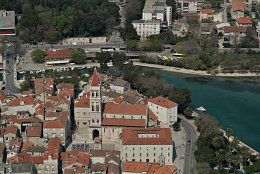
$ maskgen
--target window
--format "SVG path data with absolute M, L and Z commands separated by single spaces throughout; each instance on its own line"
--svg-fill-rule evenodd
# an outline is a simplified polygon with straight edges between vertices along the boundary
M 133 152 L 133 157 L 135 157 L 135 154 Z
M 155 162 L 156 162 L 155 158 L 154 161 Z
M 140 158 L 142 156 L 140 152 Z
M 114 132 L 114 127 L 112 130 L 113 134 Z
M 94 119 L 92 119 L 92 123 L 94 123 Z
M 133 152 L 135 150 L 134 146 L 133 148 Z
M 125 155 L 127 158 L 127 153 Z
M 168 153 L 168 157 L 170 157 L 170 153 Z
M 149 159 L 146 159 L 146 162 L 149 162 Z
M 147 152 L 147 158 L 149 154 Z
M 93 93 L 95 92 L 92 92 L 92 96 L 93 98 L 95 94 Z
M 154 153 L 154 158 L 156 155 L 156 153 Z

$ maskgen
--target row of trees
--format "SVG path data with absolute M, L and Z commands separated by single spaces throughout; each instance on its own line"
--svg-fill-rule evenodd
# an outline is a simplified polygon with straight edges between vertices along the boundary
M 19 14 L 23 14 L 17 25 L 18 33 L 20 39 L 27 43 L 29 42 L 36 41 L 56 42 L 63 38 L 69 37 L 84 36 L 93 36 L 108 35 L 119 22 L 118 19 L 119 15 L 118 11 L 118 7 L 115 3 L 111 3 L 106 0 L 34 0 L 26 1 L 28 0 L 2 0 L 0 3 L 1 7 L 5 7 L 5 9 L 10 10 L 15 10 Z
M 195 123 L 200 133 L 200 135 L 196 143 L 197 147 L 195 154 L 196 162 L 199 164 L 195 167 L 194 171 L 202 171 L 205 173 L 212 173 L 213 168 L 217 167 L 220 173 L 225 173 L 234 172 L 240 168 L 241 163 L 246 169 L 251 162 L 256 163 L 256 157 L 251 155 L 246 148 L 238 146 L 239 140 L 235 137 L 231 139 L 233 132 L 229 127 L 226 131 L 226 138 L 223 134 L 219 129 L 219 125 L 216 119 L 212 117 L 200 117 L 195 120 Z M 224 167 L 230 169 L 225 171 Z M 199 173 L 201 172 L 196 172 Z

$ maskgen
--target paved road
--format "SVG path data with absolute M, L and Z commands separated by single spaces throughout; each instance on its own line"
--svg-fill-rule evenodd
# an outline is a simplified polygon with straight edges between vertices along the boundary
M 7 60 L 5 60 L 10 62 L 6 64 L 6 71 L 3 72 L 6 73 L 5 85 L 5 89 L 4 92 L 9 95 L 10 94 L 16 94 L 20 92 L 20 90 L 15 86 L 14 82 L 14 78 L 15 74 L 13 73 L 16 73 L 16 69 L 15 71 L 14 68 L 15 60 L 12 58 L 7 58 Z M 10 73 L 7 73 L 8 72 Z
M 196 131 L 186 120 L 182 119 L 181 121 L 182 127 L 183 125 L 185 132 L 186 130 L 187 141 L 186 146 L 185 159 L 184 163 L 183 174 L 190 174 L 193 167 L 193 162 L 194 152 L 193 150 L 194 144 L 196 140 Z M 187 142 L 190 141 L 190 144 Z

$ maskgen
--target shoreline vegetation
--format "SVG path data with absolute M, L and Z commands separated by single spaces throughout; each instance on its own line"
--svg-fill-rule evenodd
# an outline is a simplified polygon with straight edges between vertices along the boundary
M 238 72 L 230 73 L 211 73 L 207 71 L 200 70 L 196 70 L 181 68 L 169 66 L 161 65 L 157 64 L 153 64 L 138 62 L 134 62 L 134 65 L 139 66 L 151 68 L 156 68 L 165 71 L 178 73 L 183 74 L 195 75 L 202 76 L 219 77 L 260 77 L 260 74 L 258 73 L 247 72 L 245 73 L 236 73 Z

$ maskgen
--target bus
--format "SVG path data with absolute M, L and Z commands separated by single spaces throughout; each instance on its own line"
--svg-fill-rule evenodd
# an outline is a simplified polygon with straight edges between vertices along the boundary
M 183 54 L 175 53 L 171 55 L 173 56 L 172 57 L 177 59 L 182 58 L 184 58 L 184 55 Z
M 109 47 L 101 47 L 100 50 L 102 52 L 114 52 L 115 50 L 115 48 Z

